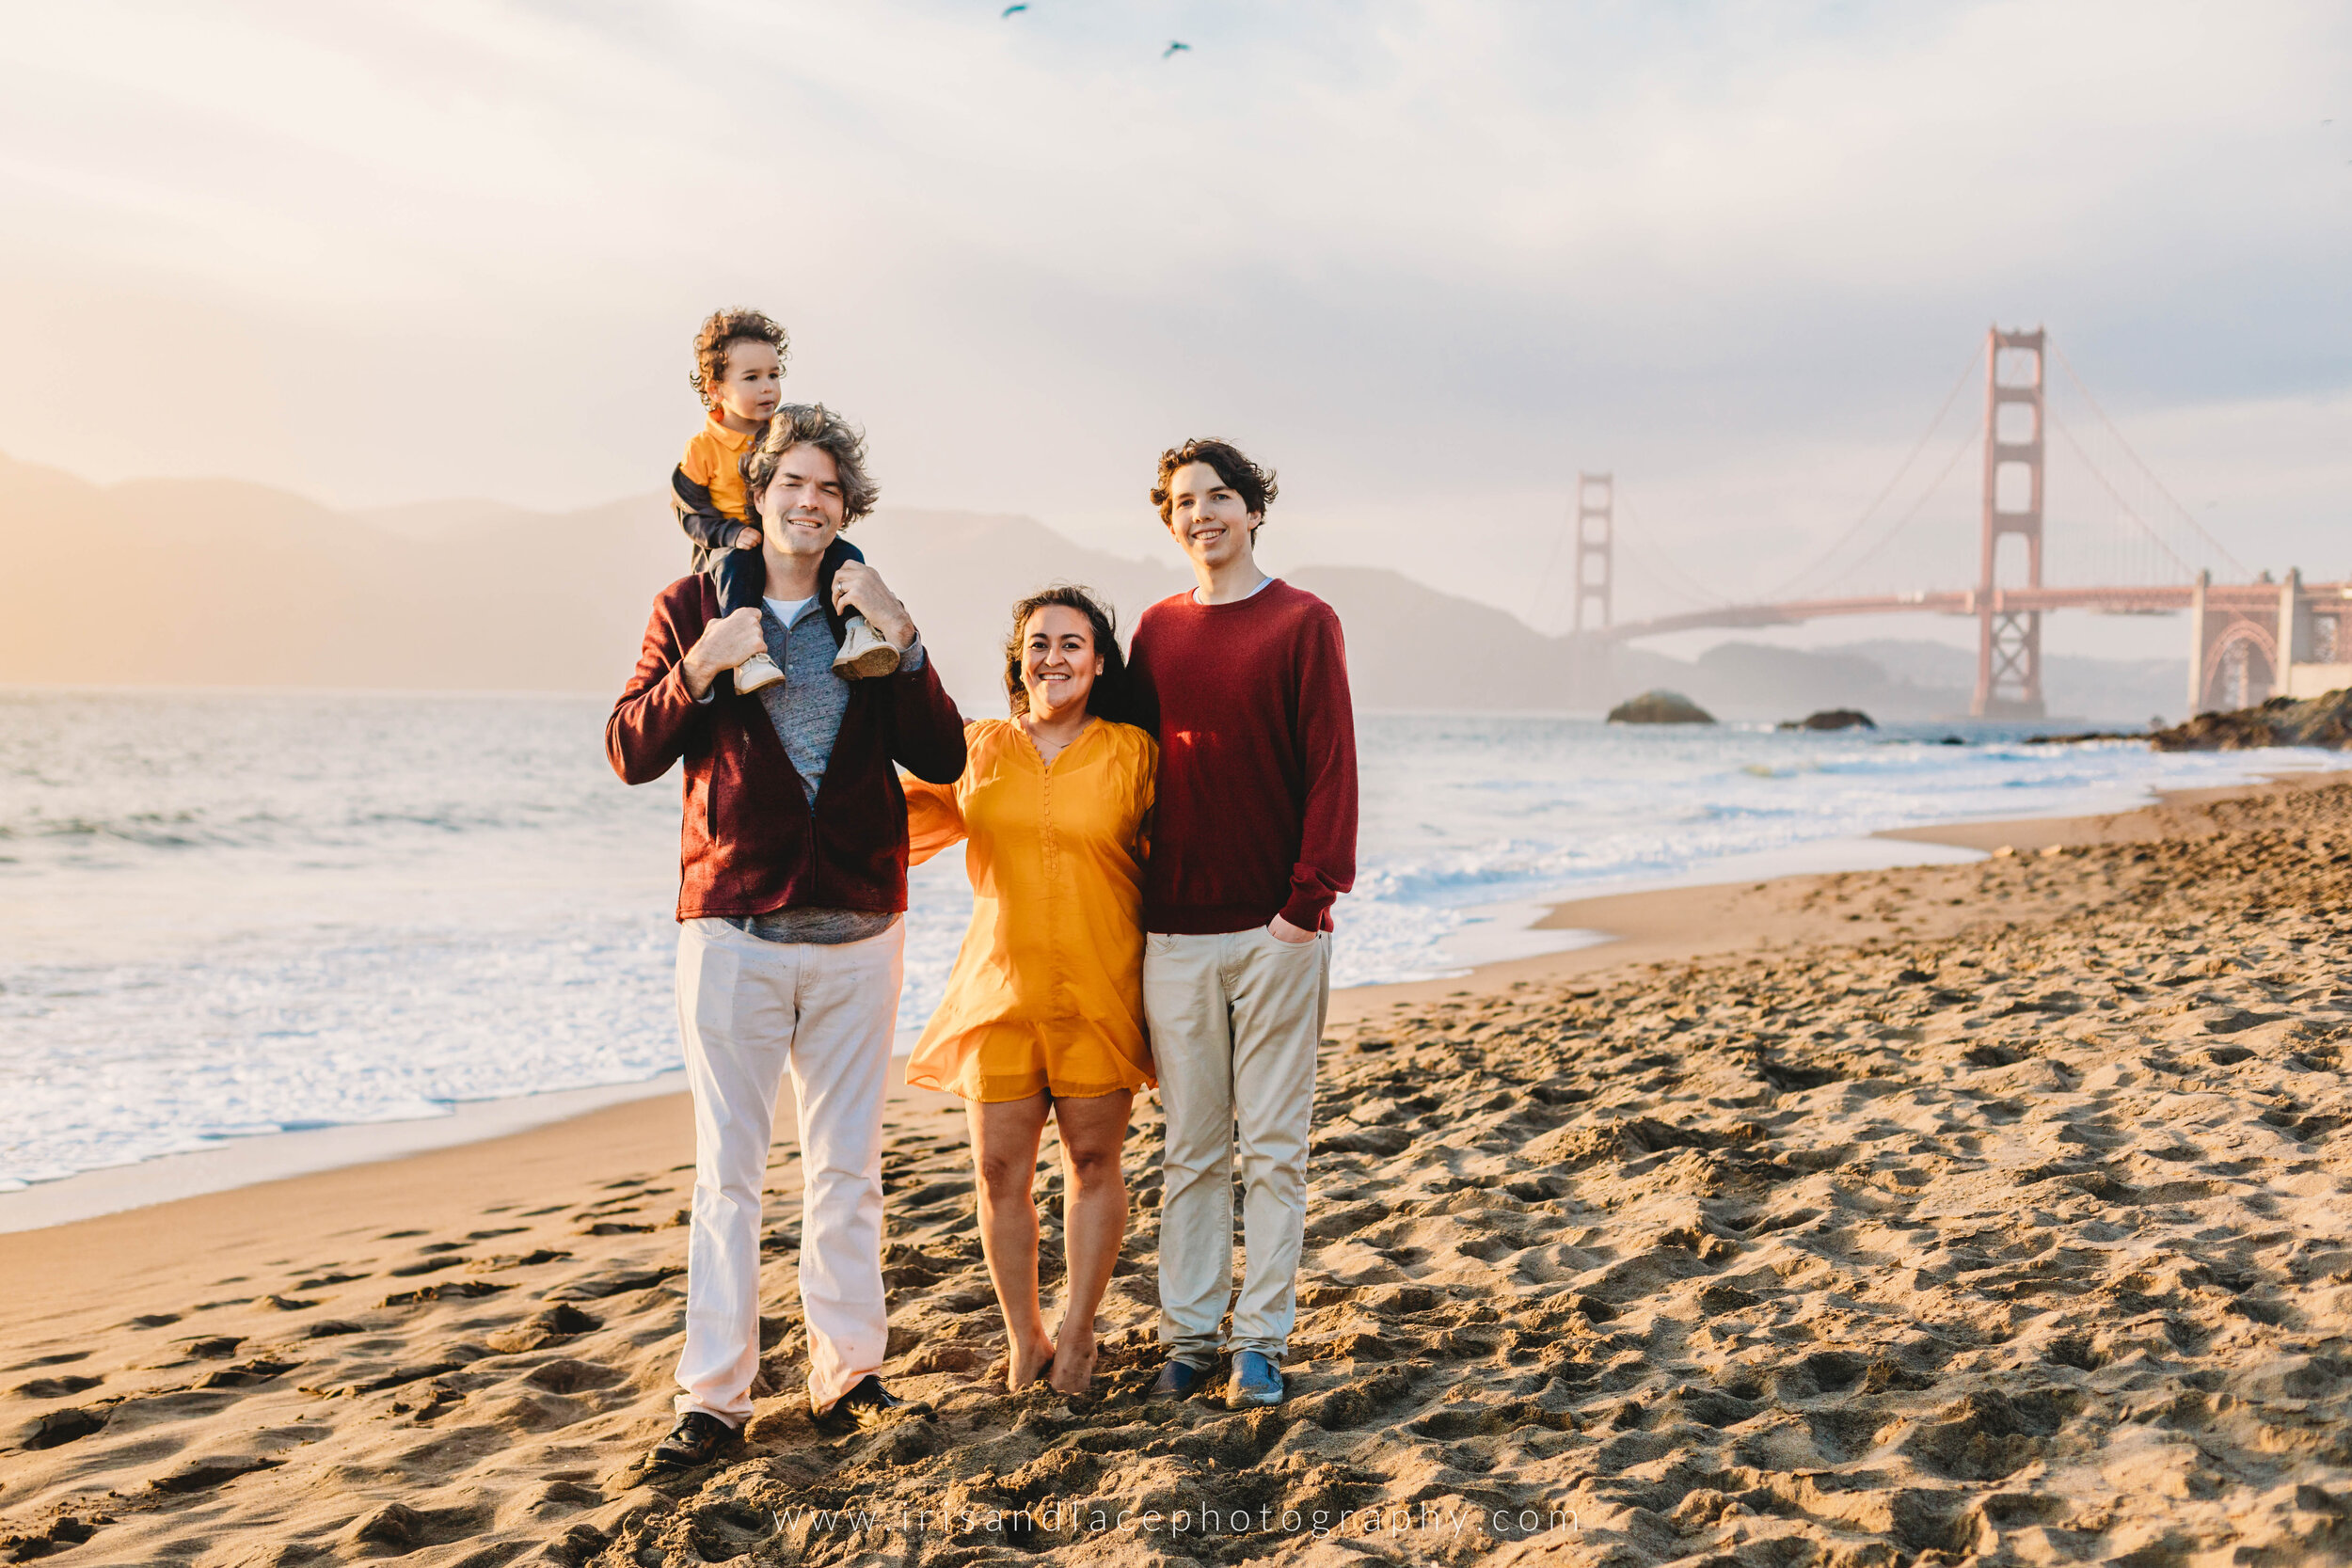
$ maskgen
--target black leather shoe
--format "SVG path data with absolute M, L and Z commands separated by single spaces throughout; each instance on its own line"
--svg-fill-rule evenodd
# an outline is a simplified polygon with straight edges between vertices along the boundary
M 816 1419 L 818 1425 L 828 1430 L 845 1431 L 850 1428 L 870 1428 L 880 1424 L 895 1412 L 919 1408 L 912 1402 L 891 1394 L 877 1374 L 868 1374 Z
M 1188 1397 L 1199 1387 L 1208 1375 L 1206 1371 L 1180 1360 L 1172 1359 L 1166 1363 L 1146 1397 L 1156 1400 L 1181 1400 Z
M 672 1432 L 650 1452 L 645 1463 L 648 1469 L 678 1470 L 695 1468 L 710 1463 L 738 1440 L 739 1433 L 721 1419 L 699 1410 L 681 1415 Z

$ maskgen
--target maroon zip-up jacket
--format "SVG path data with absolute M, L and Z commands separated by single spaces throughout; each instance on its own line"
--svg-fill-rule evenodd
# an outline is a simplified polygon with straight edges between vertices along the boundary
M 759 700 L 729 694 L 699 705 L 685 686 L 681 660 L 720 610 L 716 585 L 698 574 L 670 584 L 655 601 L 637 666 L 607 722 L 606 748 L 614 771 L 630 785 L 657 780 L 682 757 L 685 763 L 679 919 L 762 914 L 791 906 L 893 912 L 905 911 L 908 842 L 905 801 L 895 763 L 927 783 L 953 784 L 966 767 L 963 721 L 927 657 L 920 670 L 854 683 L 814 805 Z

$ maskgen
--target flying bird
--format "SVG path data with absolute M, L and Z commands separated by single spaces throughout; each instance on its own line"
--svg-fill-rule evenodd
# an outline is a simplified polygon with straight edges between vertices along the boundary
M 1192 48 L 1188 43 L 1179 40 L 1171 40 L 1162 54 L 1164 59 L 1171 57 L 1180 51 L 1188 51 Z
M 1025 3 L 1018 3 L 1006 6 L 1000 14 L 1000 19 L 1009 18 L 1017 13 L 1025 11 L 1029 7 Z

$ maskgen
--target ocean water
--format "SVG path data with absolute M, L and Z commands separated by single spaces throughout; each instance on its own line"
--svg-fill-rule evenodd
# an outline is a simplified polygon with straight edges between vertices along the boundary
M 0 1190 L 270 1132 L 447 1115 L 452 1103 L 644 1080 L 677 1066 L 672 973 L 678 800 L 675 781 L 625 788 L 601 757 L 602 701 L 541 697 L 0 690 Z M 1491 906 L 1702 877 L 1767 851 L 1797 851 L 1891 827 L 1966 817 L 2055 815 L 2127 807 L 2154 789 L 2209 784 L 2328 760 L 2323 754 L 2155 755 L 2133 742 L 2032 749 L 2012 731 L 1974 731 L 1978 744 L 1939 746 L 1942 728 L 1820 736 L 1748 728 L 1633 729 L 1550 718 L 1366 716 L 1359 726 L 1363 802 L 1359 887 L 1339 908 L 1335 982 L 1354 985 L 1450 973 Z M 912 1033 L 936 1003 L 971 905 L 959 854 L 915 872 L 901 1033 Z

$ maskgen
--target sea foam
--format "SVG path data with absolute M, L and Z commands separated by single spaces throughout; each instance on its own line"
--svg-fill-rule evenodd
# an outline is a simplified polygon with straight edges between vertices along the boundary
M 618 784 L 601 756 L 601 701 L 522 697 L 0 691 L 0 1187 L 283 1130 L 443 1115 L 455 1102 L 644 1080 L 677 1066 L 673 972 L 678 801 L 675 777 L 633 790 Z M 1461 939 L 1491 906 L 1699 878 L 1766 851 L 1796 851 L 1883 829 L 1969 816 L 2060 815 L 2129 806 L 2155 788 L 2230 783 L 2248 776 L 2249 758 L 2153 753 L 2134 743 L 2032 748 L 1997 730 L 1964 747 L 1936 745 L 1943 730 L 1823 735 L 1751 728 L 1632 729 L 1565 718 L 1372 716 L 1360 720 L 1362 819 L 1358 886 L 1336 909 L 1335 984 L 1357 985 L 1460 972 Z M 937 1004 L 971 907 L 960 854 L 948 853 L 913 875 L 901 1044 Z M 2263 752 L 2263 770 L 2320 758 Z

